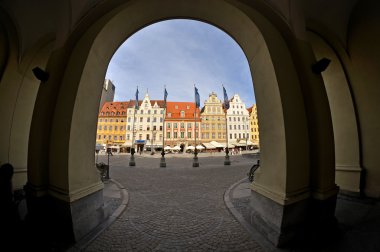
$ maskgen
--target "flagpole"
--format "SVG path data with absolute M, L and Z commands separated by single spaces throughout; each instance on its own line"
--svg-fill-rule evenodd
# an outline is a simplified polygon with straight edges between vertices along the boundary
M 225 154 L 226 152 L 225 158 L 224 165 L 230 165 L 231 163 L 229 158 L 229 154 L 228 139 L 228 127 L 227 112 L 228 108 L 227 110 L 225 107 L 226 100 L 225 102 L 226 97 L 224 97 L 224 104 L 223 106 L 225 110 L 225 119 L 226 135 L 226 147 Z M 225 96 L 225 90 L 224 85 L 222 85 L 223 89 L 223 96 Z M 228 97 L 227 98 L 228 100 Z
M 162 155 L 160 162 L 160 167 L 166 167 L 165 156 L 164 144 L 165 134 L 165 125 L 166 109 L 166 86 L 164 86 L 164 103 L 163 120 L 162 128 L 163 132 L 162 147 L 161 157 Z
M 196 120 L 197 102 L 197 90 L 194 83 L 195 104 L 194 117 L 194 128 L 195 146 L 193 162 L 193 167 L 199 167 L 199 164 L 197 154 L 198 154 L 197 149 L 197 141 L 196 143 L 197 137 L 197 127 Z
M 135 135 L 135 129 L 134 131 L 135 125 L 136 107 L 136 102 L 138 106 L 138 100 L 136 100 L 138 97 L 138 85 L 137 88 L 135 101 L 134 108 L 134 112 L 132 128 L 132 140 L 131 151 L 131 155 L 129 163 L 129 166 L 134 166 L 136 165 L 134 155 L 135 151 L 134 147 L 135 143 L 134 145 L 135 139 L 134 141 Z

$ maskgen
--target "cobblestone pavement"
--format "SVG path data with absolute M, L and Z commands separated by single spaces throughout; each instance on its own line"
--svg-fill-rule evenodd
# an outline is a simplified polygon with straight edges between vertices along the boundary
M 223 196 L 227 188 L 237 181 L 245 177 L 254 160 L 238 156 L 231 156 L 232 166 L 223 166 L 223 156 L 199 158 L 200 167 L 192 168 L 192 159 L 178 155 L 166 159 L 167 168 L 159 168 L 158 154 L 153 158 L 136 155 L 136 167 L 128 167 L 129 156 L 121 155 L 110 157 L 110 177 L 116 180 L 128 189 L 130 198 L 127 210 L 111 225 L 92 242 L 86 247 L 85 251 L 264 251 L 259 245 L 229 212 L 224 203 Z M 99 156 L 99 161 L 106 162 L 106 156 Z

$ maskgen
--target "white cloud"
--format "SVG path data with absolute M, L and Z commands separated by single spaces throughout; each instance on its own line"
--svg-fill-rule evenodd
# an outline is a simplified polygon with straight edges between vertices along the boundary
M 194 84 L 198 87 L 202 103 L 212 91 L 216 92 L 221 99 L 223 83 L 231 97 L 234 93 L 238 93 L 248 106 L 254 103 L 254 98 L 249 67 L 243 52 L 233 39 L 222 31 L 210 25 L 196 21 L 184 20 L 172 20 L 154 24 L 141 30 L 129 38 L 117 51 L 110 62 L 106 77 L 112 80 L 116 87 L 116 93 L 115 100 L 126 100 L 133 99 L 138 84 L 141 98 L 148 88 L 151 99 L 163 99 L 163 90 L 165 84 L 169 94 L 167 100 L 176 101 L 194 101 Z

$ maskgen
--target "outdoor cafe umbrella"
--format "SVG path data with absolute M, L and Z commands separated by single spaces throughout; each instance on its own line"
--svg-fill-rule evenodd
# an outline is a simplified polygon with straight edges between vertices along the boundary
M 163 149 L 166 150 L 170 150 L 173 149 L 169 146 L 167 146 Z
M 199 150 L 203 149 L 205 148 L 201 145 L 198 145 L 195 147 Z
M 176 146 L 171 149 L 175 150 L 179 150 L 182 149 L 178 146 Z
M 187 149 L 192 150 L 196 149 L 195 148 L 194 146 L 188 146 Z

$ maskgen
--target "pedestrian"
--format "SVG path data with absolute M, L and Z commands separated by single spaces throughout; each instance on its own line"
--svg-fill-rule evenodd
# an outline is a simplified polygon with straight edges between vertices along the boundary
M 18 211 L 18 207 L 14 199 L 12 181 L 14 170 L 13 165 L 6 163 L 0 166 L 0 203 L 1 201 L 0 213 L 1 223 L 0 228 L 4 236 L 5 234 L 5 242 L 11 242 L 16 237 L 17 233 L 17 229 L 20 223 L 20 219 Z

